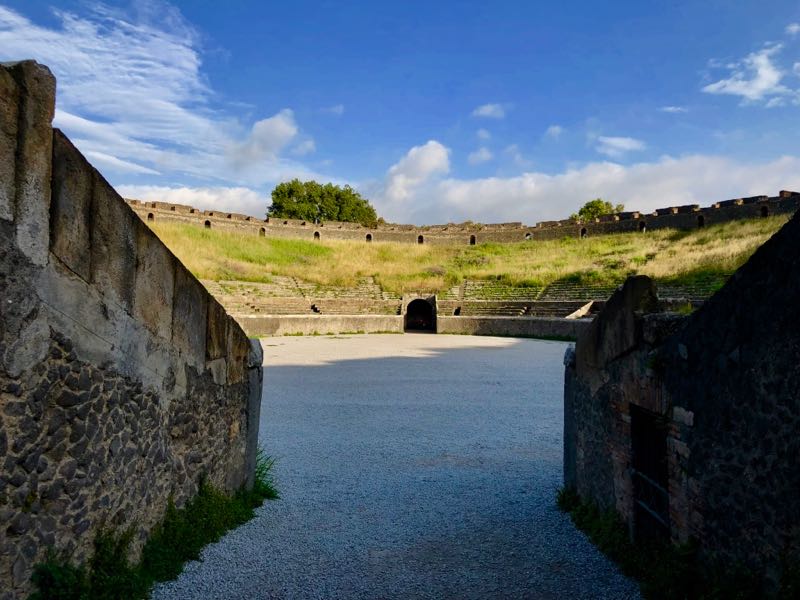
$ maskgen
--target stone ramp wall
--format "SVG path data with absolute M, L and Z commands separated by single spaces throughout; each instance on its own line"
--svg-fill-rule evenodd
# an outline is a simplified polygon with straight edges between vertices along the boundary
M 171 496 L 179 506 L 196 493 L 201 473 L 228 492 L 252 483 L 258 428 L 262 374 L 260 345 L 252 346 L 240 327 L 151 232 L 61 132 L 51 128 L 55 99 L 55 80 L 46 68 L 30 61 L 0 67 L 0 525 L 0 599 L 26 596 L 33 565 L 44 557 L 48 546 L 68 552 L 75 562 L 88 558 L 95 532 L 102 526 L 137 529 L 133 551 L 138 552 L 151 527 L 161 518 Z
M 644 277 L 630 279 L 578 340 L 574 354 L 567 356 L 565 388 L 565 483 L 604 507 L 617 509 L 636 535 L 648 529 L 648 516 L 638 508 L 632 423 L 644 415 L 664 434 L 668 510 L 662 515 L 667 524 L 666 533 L 674 542 L 699 541 L 702 558 L 732 567 L 742 566 L 761 574 L 774 590 L 785 566 L 800 566 L 800 495 L 800 473 L 797 462 L 800 451 L 800 322 L 795 311 L 800 299 L 800 215 L 796 215 L 731 277 L 725 286 L 690 317 L 683 319 L 658 311 L 653 283 Z

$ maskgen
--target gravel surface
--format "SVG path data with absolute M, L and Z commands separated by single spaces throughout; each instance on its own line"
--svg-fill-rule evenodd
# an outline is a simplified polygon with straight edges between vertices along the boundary
M 605 559 L 555 506 L 555 494 L 562 481 L 562 404 L 564 343 L 500 338 L 415 334 L 265 339 L 265 387 L 261 427 L 261 443 L 276 460 L 276 475 L 282 499 L 266 503 L 254 519 L 203 551 L 202 561 L 189 564 L 179 579 L 156 588 L 154 599 L 216 598 L 639 598 L 638 588 Z

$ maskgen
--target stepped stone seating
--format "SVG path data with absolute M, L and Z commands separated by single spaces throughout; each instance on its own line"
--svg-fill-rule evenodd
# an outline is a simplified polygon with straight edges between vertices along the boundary
M 463 291 L 462 298 L 465 300 L 497 300 L 520 301 L 531 301 L 536 299 L 539 295 L 541 291 L 541 287 L 517 287 L 490 280 L 466 280 L 463 285 Z
M 401 311 L 401 305 L 399 301 L 366 300 L 338 299 L 323 299 L 313 303 L 317 310 L 315 312 L 324 315 L 357 315 L 366 314 L 389 315 L 398 315 Z
M 529 308 L 529 304 L 524 302 L 466 301 L 461 303 L 461 316 L 522 316 L 526 314 Z
M 580 300 L 578 301 L 538 301 L 531 304 L 527 314 L 538 317 L 553 317 L 564 318 L 578 310 L 588 303 Z
M 557 280 L 546 287 L 537 300 L 544 301 L 576 301 L 588 302 L 594 300 L 607 300 L 618 286 L 614 284 L 602 285 L 586 285 L 577 283 L 570 281 L 563 281 Z
M 707 277 L 699 280 L 690 285 L 676 285 L 668 283 L 656 283 L 658 291 L 659 297 L 663 299 L 686 299 L 692 301 L 702 301 L 713 295 L 719 287 L 719 277 Z

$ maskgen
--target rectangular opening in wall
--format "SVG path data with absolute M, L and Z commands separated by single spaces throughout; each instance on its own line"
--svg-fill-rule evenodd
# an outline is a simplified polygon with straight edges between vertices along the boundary
M 632 474 L 634 497 L 634 533 L 636 540 L 644 542 L 656 539 L 668 540 L 670 532 L 669 517 L 667 448 L 667 421 L 665 417 L 632 404 L 630 408 L 632 456 L 633 470 Z

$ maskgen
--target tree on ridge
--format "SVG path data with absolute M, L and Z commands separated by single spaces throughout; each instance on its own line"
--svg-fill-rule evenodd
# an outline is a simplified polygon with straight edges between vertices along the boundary
M 331 183 L 321 184 L 315 181 L 301 182 L 298 178 L 278 184 L 271 193 L 272 203 L 268 208 L 267 215 L 271 217 L 289 219 L 298 219 L 315 222 L 320 221 L 341 221 L 356 222 L 369 227 L 374 227 L 378 221 L 377 213 L 372 205 L 355 190 L 348 185 L 341 187 Z
M 624 211 L 624 204 L 613 205 L 609 202 L 605 201 L 600 198 L 595 199 L 587 202 L 579 209 L 578 213 L 570 215 L 570 218 L 574 220 L 587 221 L 591 221 L 601 216 L 611 214 L 618 213 Z

